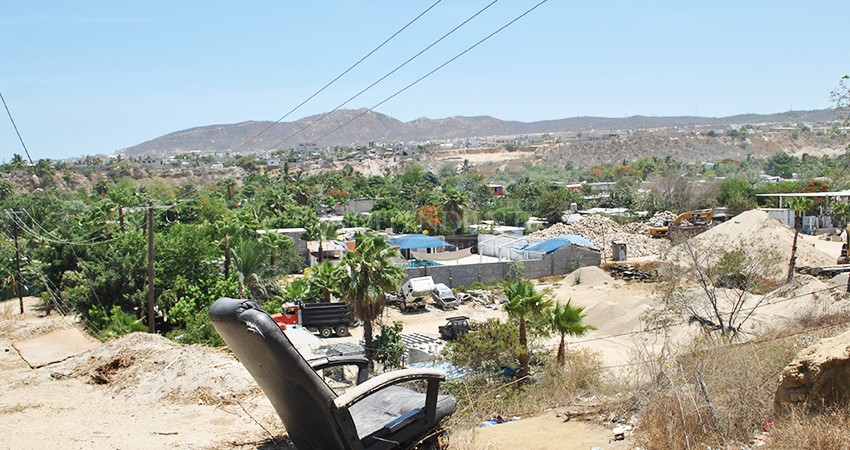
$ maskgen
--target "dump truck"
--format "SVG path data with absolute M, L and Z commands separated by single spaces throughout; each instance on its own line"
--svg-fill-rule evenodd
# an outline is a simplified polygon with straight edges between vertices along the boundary
M 313 332 L 317 332 L 321 337 L 326 338 L 336 335 L 341 337 L 350 335 L 349 328 L 358 324 L 348 306 L 344 303 L 339 302 L 323 303 L 307 303 L 298 302 L 283 304 L 282 313 L 270 315 L 283 330 L 288 325 L 301 326 Z
M 704 231 L 711 225 L 715 210 L 711 209 L 685 212 L 679 215 L 673 220 L 661 226 L 650 226 L 650 237 L 657 238 L 688 237 L 694 236 Z
M 459 301 L 456 297 L 451 288 L 442 283 L 437 283 L 432 291 L 431 296 L 437 306 L 444 310 L 456 309 L 459 305 Z
M 424 309 L 427 303 L 427 299 L 431 296 L 435 286 L 432 276 L 411 278 L 403 284 L 401 294 L 397 299 L 399 307 L 402 311 Z

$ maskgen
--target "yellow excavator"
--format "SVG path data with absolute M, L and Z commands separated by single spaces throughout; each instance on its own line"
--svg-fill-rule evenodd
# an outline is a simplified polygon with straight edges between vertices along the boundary
M 704 210 L 690 211 L 679 214 L 675 219 L 664 225 L 660 226 L 650 226 L 650 236 L 654 238 L 689 237 L 700 233 L 710 227 L 715 211 L 713 208 Z

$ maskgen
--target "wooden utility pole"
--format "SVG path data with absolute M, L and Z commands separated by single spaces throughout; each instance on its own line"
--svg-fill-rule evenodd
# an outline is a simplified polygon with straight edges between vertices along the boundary
M 18 238 L 18 233 L 17 216 L 12 218 L 13 226 L 13 234 L 15 250 L 16 270 L 14 282 L 14 289 L 19 298 L 20 315 L 24 315 L 24 306 L 22 292 L 22 279 L 20 265 L 20 258 Z M 17 213 L 15 211 L 11 211 L 10 216 Z
M 154 203 L 150 200 L 147 218 L 148 255 L 148 265 L 147 269 L 148 281 L 147 312 L 149 333 L 156 333 L 155 320 L 154 276 Z

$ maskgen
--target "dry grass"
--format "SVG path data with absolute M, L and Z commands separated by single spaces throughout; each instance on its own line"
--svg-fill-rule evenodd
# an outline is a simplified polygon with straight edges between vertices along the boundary
M 700 343 L 690 352 L 680 357 L 672 359 L 655 374 L 652 386 L 640 392 L 641 422 L 638 440 L 643 446 L 650 448 L 683 449 L 698 446 L 720 446 L 749 441 L 765 420 L 773 416 L 772 403 L 779 372 L 794 357 L 795 349 L 786 341 L 777 340 L 754 344 L 722 345 L 709 342 Z
M 807 449 L 832 450 L 850 450 L 850 409 L 846 408 L 841 410 L 834 410 L 815 415 L 811 415 L 799 410 L 794 411 L 787 417 L 777 421 L 771 429 L 770 448 L 786 450 Z
M 495 414 L 506 416 L 520 416 L 536 414 L 576 397 L 579 393 L 594 389 L 602 383 L 602 361 L 596 353 L 583 349 L 581 350 L 568 350 L 564 367 L 559 366 L 554 360 L 544 362 L 540 372 L 530 377 L 512 380 L 488 380 L 484 379 L 468 380 L 450 387 L 451 393 L 458 399 L 459 407 L 452 419 L 451 428 L 461 430 L 470 426 L 477 427 L 484 420 Z

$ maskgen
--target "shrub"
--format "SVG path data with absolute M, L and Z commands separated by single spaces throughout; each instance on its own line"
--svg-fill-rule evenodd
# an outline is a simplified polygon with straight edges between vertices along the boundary
M 373 342 L 374 352 L 373 360 L 382 364 L 385 369 L 402 368 L 406 347 L 401 336 L 403 326 L 403 322 L 395 321 L 391 326 L 382 325 L 380 333 L 375 338 Z

